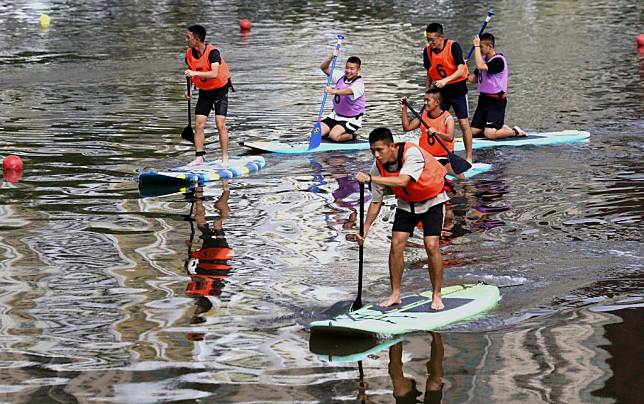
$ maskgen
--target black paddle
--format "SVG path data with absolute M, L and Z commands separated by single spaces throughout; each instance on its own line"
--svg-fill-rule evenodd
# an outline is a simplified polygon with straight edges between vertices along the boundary
M 363 267 L 363 243 L 359 243 L 359 268 L 358 291 L 357 296 L 355 300 L 350 307 L 350 311 L 358 310 L 362 307 L 361 294 L 362 289 Z M 364 220 L 364 183 L 360 182 L 360 202 L 359 213 L 360 217 L 359 228 L 359 234 L 361 238 L 364 236 L 363 226 Z
M 188 99 L 188 124 L 183 130 L 181 134 L 182 138 L 194 144 L 194 133 L 193 129 L 191 125 L 191 96 Z M 187 85 L 187 93 L 190 94 L 190 89 L 191 81 L 190 77 L 186 77 Z
M 461 157 L 450 151 L 440 139 L 439 137 L 434 134 L 431 134 L 434 138 L 444 149 L 448 153 L 448 157 L 453 171 L 457 174 L 463 173 L 471 168 L 472 166 L 469 162 Z M 429 130 L 429 125 L 424 121 L 419 113 L 412 107 L 407 99 L 404 99 L 403 102 L 408 108 L 423 125 Z

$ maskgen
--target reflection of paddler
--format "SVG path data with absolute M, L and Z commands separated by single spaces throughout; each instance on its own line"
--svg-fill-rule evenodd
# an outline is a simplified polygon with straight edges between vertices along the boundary
M 338 188 L 334 191 L 332 193 L 333 198 L 335 203 L 339 206 L 347 208 L 353 208 L 359 203 L 359 199 L 351 200 L 344 200 L 354 194 L 359 193 L 359 183 L 353 178 L 347 175 L 341 177 L 335 178 L 338 184 Z
M 219 214 L 212 222 L 212 227 L 206 220 L 206 212 L 203 202 L 203 192 L 201 188 L 197 188 L 194 195 L 195 199 L 195 221 L 201 233 L 200 237 L 203 241 L 200 249 L 193 252 L 189 250 L 189 258 L 186 263 L 186 268 L 192 279 L 185 292 L 190 296 L 220 296 L 231 267 L 228 262 L 232 257 L 232 248 L 228 245 L 223 228 L 223 222 L 230 214 L 228 203 L 230 192 L 228 182 L 224 180 L 223 193 L 213 205 Z M 192 245 L 192 236 L 190 243 Z
M 416 387 L 416 381 L 412 378 L 408 378 L 404 376 L 402 359 L 403 341 L 389 348 L 390 361 L 389 364 L 389 374 L 391 378 L 393 386 L 393 393 L 396 403 L 416 403 L 420 401 L 416 398 L 422 394 Z M 432 338 L 430 358 L 426 366 L 428 375 L 425 386 L 425 396 L 422 402 L 427 403 L 442 403 L 443 373 L 443 368 L 444 348 L 441 335 L 437 333 L 431 332 Z

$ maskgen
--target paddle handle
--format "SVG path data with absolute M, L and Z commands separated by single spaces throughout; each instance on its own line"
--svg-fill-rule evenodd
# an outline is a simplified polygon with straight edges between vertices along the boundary
M 330 70 L 327 80 L 326 87 L 330 86 L 332 82 L 333 77 L 333 73 L 337 60 L 337 56 L 334 55 L 332 59 Z M 318 122 L 320 122 L 324 112 L 324 109 L 328 94 L 327 95 L 326 90 L 323 94 L 323 97 L 318 117 Z M 340 49 L 341 45 L 341 41 L 345 38 L 341 35 L 337 35 L 336 38 L 337 40 L 335 48 L 336 53 Z
M 407 99 L 404 99 L 403 102 L 404 104 L 420 122 L 422 124 L 428 129 L 429 129 L 429 125 L 425 122 L 420 114 L 412 107 Z M 447 153 L 452 153 L 440 139 L 436 134 L 430 133 L 430 135 L 434 137 Z
M 186 90 L 188 97 L 188 118 L 189 126 L 191 126 L 191 96 L 190 91 L 191 83 L 191 79 L 190 77 L 186 77 L 186 85 L 187 90 Z
M 488 23 L 495 14 L 492 10 L 488 10 L 487 16 L 480 30 L 478 35 L 480 36 L 484 31 Z M 472 46 L 467 56 L 466 61 L 469 61 L 473 53 L 475 47 L 473 46 Z

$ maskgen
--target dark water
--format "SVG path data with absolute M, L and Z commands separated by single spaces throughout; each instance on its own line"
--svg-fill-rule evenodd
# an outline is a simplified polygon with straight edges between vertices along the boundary
M 0 151 L 21 155 L 26 166 L 20 182 L 0 184 L 0 397 L 9 402 L 105 400 L 114 402 L 203 401 L 351 401 L 359 397 L 386 403 L 404 393 L 413 378 L 420 394 L 426 391 L 427 363 L 442 365 L 444 402 L 634 402 L 640 380 L 643 300 L 642 259 L 644 75 L 635 43 L 643 12 L 641 2 L 496 2 L 474 7 L 468 2 L 233 2 L 193 5 L 170 2 L 13 2 L 0 5 Z M 443 360 L 431 353 L 431 334 L 411 336 L 402 343 L 362 358 L 363 384 L 356 362 L 327 362 L 310 351 L 307 323 L 339 301 L 351 304 L 356 288 L 357 248 L 345 238 L 353 232 L 357 194 L 347 176 L 370 165 L 369 153 L 285 157 L 268 155 L 266 169 L 259 175 L 231 182 L 228 197 L 218 183 L 196 194 L 141 198 L 135 179 L 139 169 L 188 161 L 193 151 L 178 138 L 186 122 L 182 72 L 185 26 L 197 22 L 212 30 L 208 38 L 222 48 L 239 90 L 231 97 L 228 121 L 233 155 L 247 152 L 237 141 L 306 138 L 318 109 L 324 80 L 317 67 L 331 48 L 337 31 L 347 34 L 343 57 L 356 53 L 363 59 L 369 106 L 364 132 L 381 125 L 399 128 L 398 97 L 409 94 L 419 104 L 423 80 L 420 55 L 424 25 L 437 18 L 468 49 L 470 36 L 478 30 L 488 5 L 498 13 L 488 27 L 512 65 L 508 122 L 535 131 L 574 129 L 591 131 L 591 142 L 561 147 L 487 149 L 475 153 L 476 160 L 494 164 L 494 170 L 458 185 L 443 247 L 448 283 L 480 279 L 503 286 L 501 304 L 484 319 L 453 327 L 441 334 Z M 372 230 L 365 252 L 365 298 L 370 301 L 387 294 L 386 257 L 391 220 L 385 211 Z M 203 235 L 222 233 L 233 257 L 216 263 L 232 267 L 213 278 L 188 273 L 189 255 L 203 247 Z M 405 290 L 428 288 L 423 252 L 412 246 L 406 252 Z M 239 35 L 239 18 L 252 18 L 252 34 Z M 42 12 L 53 17 L 49 30 L 41 30 L 36 20 Z M 217 137 L 211 124 L 209 150 L 215 155 Z

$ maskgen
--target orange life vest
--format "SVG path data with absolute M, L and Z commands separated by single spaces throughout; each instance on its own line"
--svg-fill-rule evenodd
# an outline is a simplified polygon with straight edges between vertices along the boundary
M 453 40 L 446 40 L 443 49 L 438 53 L 434 53 L 428 45 L 425 49 L 431 64 L 430 68 L 428 71 L 428 77 L 433 81 L 437 81 L 449 76 L 457 70 L 458 66 L 452 54 L 452 48 Z M 469 73 L 466 63 L 465 66 L 465 71 L 462 76 L 452 80 L 448 84 L 456 83 L 467 79 Z
M 192 81 L 197 88 L 205 90 L 212 90 L 224 87 L 228 84 L 230 77 L 229 69 L 222 55 L 221 58 L 218 73 L 215 78 L 207 79 L 200 77 L 192 77 Z M 216 48 L 213 44 L 207 44 L 204 53 L 199 58 L 195 59 L 193 55 L 192 48 L 188 48 L 186 54 L 186 60 L 191 70 L 200 71 L 213 71 L 209 59 L 210 52 L 216 50 Z
M 411 180 L 406 187 L 391 187 L 395 195 L 399 198 L 409 202 L 421 202 L 433 198 L 443 191 L 445 179 L 444 178 L 447 173 L 445 167 L 427 152 L 411 142 L 403 142 L 397 144 L 398 148 L 398 170 L 394 172 L 387 171 L 381 163 L 376 160 L 377 166 L 381 175 L 385 177 L 394 177 L 398 176 L 404 163 L 406 151 L 412 148 L 418 148 L 423 156 L 424 162 L 423 172 L 417 181 Z
M 421 121 L 421 136 L 419 140 L 419 146 L 433 156 L 441 157 L 448 155 L 447 151 L 441 146 L 434 136 L 430 135 L 428 130 Z M 444 111 L 436 118 L 431 118 L 426 110 L 422 115 L 422 120 L 437 132 L 447 133 L 447 124 L 448 120 L 452 119 L 451 115 L 448 111 Z M 450 152 L 454 152 L 454 141 L 447 141 L 442 138 L 440 139 Z
M 210 295 L 215 296 L 220 296 L 222 291 L 226 284 L 224 280 L 228 277 L 222 276 L 216 276 L 192 275 L 191 280 L 186 287 L 186 294 L 193 297 Z
M 194 252 L 192 252 L 191 257 L 201 260 L 228 260 L 232 258 L 232 248 L 228 247 L 212 247 L 208 248 L 204 248 Z

